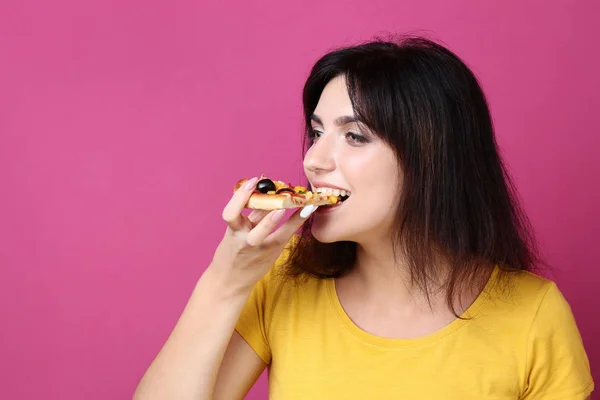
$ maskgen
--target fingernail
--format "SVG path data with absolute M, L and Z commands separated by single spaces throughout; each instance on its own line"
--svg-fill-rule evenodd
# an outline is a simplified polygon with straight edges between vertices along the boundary
M 250 190 L 253 189 L 256 183 L 258 178 L 255 177 L 246 182 L 246 184 L 244 185 L 244 189 L 246 190 Z
M 307 206 L 306 206 L 301 210 L 300 215 L 301 218 L 306 218 L 310 216 L 318 207 L 319 206 L 309 205 Z
M 276 211 L 272 214 L 271 219 L 276 222 L 280 220 L 283 216 L 285 214 L 285 210 L 283 209 L 281 209 Z

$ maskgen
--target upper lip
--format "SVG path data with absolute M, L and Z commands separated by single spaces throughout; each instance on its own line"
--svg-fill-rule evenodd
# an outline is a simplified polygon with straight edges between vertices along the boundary
M 310 182 L 312 183 L 310 184 L 315 188 L 328 188 L 342 190 L 346 190 L 347 192 L 347 189 L 342 188 L 338 186 L 325 182 L 319 181 Z

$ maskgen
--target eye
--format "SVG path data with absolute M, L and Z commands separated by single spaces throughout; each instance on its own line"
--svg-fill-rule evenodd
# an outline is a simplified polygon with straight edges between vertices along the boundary
M 360 134 L 352 132 L 347 132 L 346 137 L 351 143 L 356 144 L 363 144 L 368 142 L 368 139 L 364 136 Z
M 323 132 L 319 131 L 318 129 L 312 128 L 309 133 L 309 138 L 311 142 L 313 142 L 323 135 Z

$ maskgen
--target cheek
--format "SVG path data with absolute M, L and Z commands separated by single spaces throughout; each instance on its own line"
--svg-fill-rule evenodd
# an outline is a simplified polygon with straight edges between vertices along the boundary
M 376 219 L 380 222 L 387 219 L 389 215 L 393 215 L 398 205 L 402 188 L 402 177 L 397 163 L 395 159 L 383 154 L 378 158 L 372 159 L 367 163 L 357 163 L 351 166 L 354 176 L 360 177 L 355 188 L 358 195 L 356 199 L 360 201 L 360 206 L 369 209 L 368 213 L 371 218 Z
M 380 193 L 397 192 L 401 182 L 399 166 L 395 156 L 388 151 L 382 151 L 378 151 L 366 152 L 352 156 L 343 157 L 343 169 L 349 181 L 355 183 L 357 187 L 355 189 L 369 188 Z
M 366 195 L 357 196 L 356 207 L 360 209 L 361 219 L 365 221 L 370 221 L 375 225 L 383 223 L 395 214 L 398 202 L 397 201 L 397 193 L 396 189 L 387 188 L 379 189 L 374 187 L 372 192 Z

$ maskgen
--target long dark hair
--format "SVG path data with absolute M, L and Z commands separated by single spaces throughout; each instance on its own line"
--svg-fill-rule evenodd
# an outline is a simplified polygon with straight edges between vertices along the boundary
M 404 178 L 393 231 L 396 256 L 400 251 L 407 258 L 412 281 L 429 299 L 439 275 L 437 262 L 441 256 L 450 267 L 450 274 L 443 286 L 448 306 L 456 315 L 454 304 L 455 294 L 484 282 L 496 264 L 503 271 L 531 271 L 540 261 L 531 227 L 519 205 L 515 188 L 499 154 L 487 101 L 478 80 L 464 62 L 442 45 L 421 37 L 405 37 L 394 41 L 380 39 L 330 52 L 316 62 L 304 86 L 303 101 L 306 132 L 304 152 L 311 146 L 311 116 L 327 83 L 337 76 L 344 76 L 356 116 L 394 150 Z M 356 257 L 356 242 L 319 243 L 311 234 L 311 221 L 306 222 L 289 256 L 287 274 L 294 276 L 308 274 L 322 278 L 340 277 L 353 269 Z

